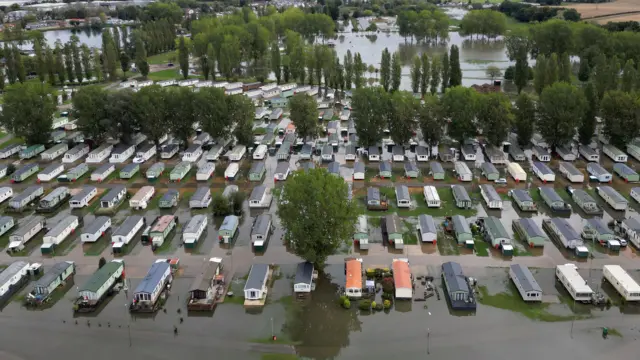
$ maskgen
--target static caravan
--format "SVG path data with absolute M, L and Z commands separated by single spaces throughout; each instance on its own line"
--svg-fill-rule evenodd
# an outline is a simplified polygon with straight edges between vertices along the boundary
M 322 162 L 330 162 L 334 160 L 334 154 L 333 147 L 332 146 L 327 144 L 328 145 L 324 145 L 321 149 L 321 158 Z
M 25 261 L 15 261 L 0 273 L 0 306 L 4 306 L 9 299 L 16 293 L 20 291 L 25 284 L 29 281 L 29 273 L 30 265 Z
M 197 84 L 199 80 L 197 79 L 184 79 L 186 80 L 182 80 L 178 81 L 178 86 L 183 87 L 189 87 L 193 86 Z
M 13 155 L 21 152 L 25 147 L 24 145 L 20 144 L 14 144 L 6 146 L 1 149 L 0 150 L 0 159 L 4 159 L 8 158 Z
M 509 275 L 521 296 L 524 301 L 533 302 L 531 301 L 541 302 L 543 293 L 541 288 L 528 267 L 520 264 L 512 264 L 510 266 Z
M 155 163 L 150 167 L 147 170 L 145 174 L 147 179 L 150 180 L 154 180 L 159 178 L 163 173 L 165 169 L 165 164 L 162 162 L 158 162 L 156 163 Z
M 393 162 L 403 162 L 405 159 L 405 155 L 403 146 L 398 145 L 394 145 L 392 149 L 392 158 Z
M 235 178 L 238 174 L 239 170 L 239 166 L 238 163 L 230 163 L 225 170 L 224 174 L 225 180 L 231 181 L 235 180 Z
M 197 162 L 202 155 L 203 153 L 202 147 L 199 145 L 194 144 L 187 148 L 183 154 L 182 161 L 185 162 Z
M 429 175 L 433 176 L 433 180 L 444 180 L 445 176 L 445 171 L 441 164 L 439 162 L 433 161 L 431 162 L 430 163 L 430 170 Z
M 347 145 L 345 149 L 345 161 L 355 161 L 357 158 L 357 153 L 356 146 L 352 144 L 351 145 Z
M 44 228 L 45 224 L 45 218 L 42 216 L 35 216 L 32 218 L 23 225 L 20 225 L 17 230 L 12 233 L 9 237 L 9 244 L 7 248 L 9 253 L 19 252 L 24 249 L 25 244 L 39 233 Z
M 630 168 L 630 167 L 623 163 L 618 163 L 614 164 L 613 169 L 614 173 L 618 174 L 625 182 L 638 182 L 640 179 L 640 177 L 637 172 Z
M 410 271 L 408 259 L 394 259 L 392 262 L 393 278 L 395 291 L 394 294 L 396 299 L 407 299 L 411 300 L 413 297 L 413 285 L 411 271 Z
M 95 272 L 86 282 L 82 287 L 77 288 L 78 292 L 78 296 L 74 302 L 74 312 L 90 312 L 95 311 L 104 298 L 109 295 L 116 283 L 123 279 L 124 271 L 124 262 L 121 260 L 114 260 L 106 263 Z
M 219 158 L 223 153 L 225 147 L 223 143 L 219 143 L 215 145 L 207 152 L 206 156 L 206 160 L 209 161 L 217 161 Z M 268 133 L 265 137 L 265 138 L 270 135 L 269 134 Z M 272 137 L 274 135 L 272 134 L 271 134 Z
M 521 218 L 513 220 L 512 226 L 514 233 L 518 235 L 520 239 L 531 247 L 543 247 L 545 242 L 548 238 L 532 218 Z
M 245 301 L 249 300 L 251 301 L 267 299 L 266 298 L 268 290 L 267 282 L 270 274 L 269 265 L 265 264 L 253 264 L 244 287 L 244 295 Z
M 595 188 L 599 196 L 603 198 L 614 210 L 622 211 L 627 209 L 628 205 L 628 201 L 614 189 L 609 186 L 600 186 Z
M 66 137 L 66 132 L 63 130 L 56 130 L 58 131 L 53 131 L 50 136 L 50 141 L 54 143 L 59 143 L 63 141 Z
M 100 163 L 106 160 L 110 155 L 114 147 L 113 145 L 109 144 L 104 144 L 89 153 L 86 160 L 87 163 Z
M 630 218 L 623 220 L 621 224 L 621 227 L 626 237 L 636 248 L 640 248 L 640 221 L 634 217 L 630 217 Z
M 575 183 L 580 183 L 584 182 L 584 174 L 579 170 L 571 163 L 563 161 L 559 163 L 559 169 L 560 173 L 566 177 L 570 182 Z
M 207 187 L 198 187 L 195 192 L 192 196 L 189 201 L 189 207 L 192 209 L 203 209 L 208 207 L 212 201 L 211 196 L 210 189 Z
M 346 258 L 345 261 L 345 272 L 346 276 L 345 289 L 345 295 L 349 298 L 353 298 L 357 299 L 362 298 L 363 292 L 363 272 L 362 259 L 358 258 Z
M 87 206 L 90 202 L 97 194 L 97 188 L 93 186 L 84 186 L 79 192 L 72 196 L 72 197 L 69 201 L 70 208 L 74 209 L 78 209 Z
M 79 224 L 79 217 L 71 215 L 66 217 L 60 221 L 44 235 L 43 239 L 43 243 L 40 248 L 42 254 L 49 254 L 55 252 L 55 247 L 59 245 L 70 235 L 78 228 Z
M 627 149 L 627 153 L 633 157 L 637 160 L 640 161 L 640 145 L 636 142 L 632 143 L 627 144 L 626 149 Z
M 599 160 L 599 155 L 597 151 L 586 145 L 580 145 L 578 149 L 580 155 L 582 155 L 587 161 L 594 162 L 598 162 Z
M 623 152 L 614 146 L 610 144 L 606 144 L 604 145 L 603 146 L 603 153 L 613 160 L 615 162 L 627 162 L 628 158 L 628 156 Z
M 439 208 L 441 205 L 441 201 L 438 193 L 436 187 L 432 186 L 424 186 L 423 188 L 423 192 L 424 198 L 426 203 L 429 208 Z
M 538 161 L 543 162 L 548 162 L 551 160 L 551 156 L 547 150 L 539 146 L 534 146 L 532 149 L 532 154 L 536 157 Z
M 489 242 L 494 249 L 501 249 L 503 255 L 509 256 L 513 255 L 513 250 L 512 241 L 509 235 L 498 217 L 490 216 L 484 219 L 483 234 L 485 241 Z
M 91 176 L 91 180 L 94 181 L 101 182 L 107 179 L 111 174 L 115 172 L 115 165 L 110 163 L 105 163 L 92 172 Z
M 509 195 L 511 196 L 513 200 L 521 211 L 537 211 L 537 207 L 535 203 L 530 195 L 528 191 L 519 189 L 514 189 L 509 191 Z
M 495 164 L 506 164 L 507 162 L 507 157 L 505 153 L 501 150 L 492 145 L 486 145 L 484 149 L 484 152 L 487 157 L 488 158 L 490 163 Z
M 551 182 L 555 181 L 555 173 L 545 164 L 541 162 L 535 161 L 532 164 L 532 170 L 537 177 L 544 183 Z
M 532 136 L 531 141 L 531 143 L 535 146 L 543 147 L 544 148 L 548 147 L 548 145 L 542 135 L 538 133 L 536 133 Z
M 555 240 L 565 248 L 568 249 L 576 249 L 584 245 L 580 235 L 570 224 L 567 219 L 561 218 L 543 219 L 543 228 L 547 231 L 551 238 Z
M 119 145 L 113 149 L 110 156 L 109 161 L 111 163 L 122 163 L 134 155 L 135 151 L 135 145 Z
M 0 179 L 5 177 L 7 174 L 8 169 L 8 165 L 6 164 L 0 164 Z
M 513 177 L 516 182 L 517 183 L 521 181 L 526 181 L 527 177 L 527 174 L 519 164 L 514 162 L 512 162 L 508 164 L 507 168 L 507 172 Z
M 127 192 L 126 187 L 120 185 L 116 185 L 111 188 L 100 200 L 100 207 L 104 209 L 112 209 L 116 207 L 123 201 L 126 196 Z
M 161 147 L 161 158 L 164 159 L 170 159 L 175 155 L 177 154 L 179 150 L 179 146 L 176 144 L 168 144 Z
M 640 202 L 640 187 L 635 187 L 631 189 L 630 194 L 631 198 L 632 198 L 638 202 Z
M 40 199 L 38 209 L 37 207 L 36 211 L 41 212 L 47 212 L 52 211 L 56 209 L 63 204 L 65 200 L 70 196 L 69 188 L 65 187 L 56 187 L 47 195 Z
M 142 186 L 136 193 L 129 201 L 129 206 L 135 210 L 144 209 L 147 207 L 149 202 L 155 193 L 155 188 L 152 186 Z
M 330 134 L 334 134 L 339 132 L 340 124 L 340 122 L 336 120 L 337 121 L 329 121 L 326 127 L 327 127 L 327 133 Z
M 353 172 L 353 180 L 365 180 L 366 175 L 366 171 L 364 162 L 359 161 L 354 163 Z
M 167 239 L 172 230 L 176 228 L 176 217 L 172 215 L 164 215 L 159 217 L 155 223 L 150 230 L 149 235 L 151 239 L 152 249 L 154 250 L 162 246 Z
M 409 192 L 408 187 L 404 185 L 397 185 L 395 188 L 396 201 L 398 209 L 399 208 L 407 208 L 411 207 L 411 198 Z
M 381 161 L 379 165 L 379 177 L 382 178 L 391 178 L 392 176 L 392 166 L 390 162 L 388 161 Z
M 406 162 L 404 165 L 405 172 L 405 176 L 408 178 L 418 178 L 420 174 L 420 172 L 416 164 L 412 162 Z
M 48 182 L 53 180 L 58 176 L 64 171 L 64 165 L 60 164 L 51 164 L 42 171 L 37 175 L 38 181 L 39 182 Z
M 194 249 L 202 235 L 206 229 L 208 222 L 207 216 L 200 214 L 192 217 L 184 228 L 182 236 L 183 242 L 185 249 Z
M 23 182 L 32 175 L 38 172 L 40 169 L 37 163 L 31 163 L 25 165 L 14 172 L 11 176 L 11 182 L 16 183 Z
M 493 181 L 497 180 L 500 176 L 499 172 L 493 164 L 489 162 L 483 162 L 481 166 L 482 175 L 489 181 Z
M 63 182 L 74 182 L 86 174 L 89 170 L 89 166 L 85 163 L 82 163 L 68 170 L 66 174 L 60 175 L 57 179 L 58 181 Z
M 385 224 L 386 228 L 382 231 L 386 234 L 387 242 L 391 245 L 393 245 L 395 249 L 400 249 L 404 248 L 403 235 L 401 229 L 401 222 L 399 217 L 395 214 L 391 214 L 384 217 Z
M 290 171 L 290 166 L 288 162 L 278 162 L 274 174 L 274 181 L 282 181 L 286 180 L 291 170 Z
M 594 162 L 587 163 L 587 172 L 589 173 L 590 177 L 602 183 L 608 183 L 612 181 L 612 174 L 610 173 L 599 164 Z
M 315 163 L 311 161 L 305 161 L 307 162 L 302 162 L 300 165 L 299 170 L 306 172 L 316 168 Z
M 422 242 L 436 243 L 437 239 L 438 231 L 433 217 L 429 215 L 422 214 L 418 216 L 418 229 L 420 234 L 420 238 Z
M 595 199 L 584 190 L 582 189 L 574 189 L 571 194 L 573 199 L 582 210 L 586 213 L 590 215 L 595 215 L 602 214 L 603 210 L 598 204 Z
M 6 233 L 15 226 L 15 222 L 13 218 L 9 216 L 1 216 L 0 219 L 0 236 L 4 235 Z
M 232 215 L 227 215 L 224 219 L 218 231 L 218 237 L 220 242 L 227 244 L 232 242 L 236 234 L 239 224 L 239 217 Z
M 568 148 L 565 146 L 557 146 L 555 149 L 556 152 L 560 157 L 563 161 L 575 161 L 576 159 L 576 155 L 572 152 L 570 148 Z
M 449 149 L 442 149 L 442 150 L 438 152 L 438 156 L 441 162 L 456 162 L 458 157 L 456 149 L 452 148 Z
M 260 214 L 256 219 L 251 230 L 251 241 L 254 248 L 258 250 L 263 250 L 265 245 L 268 241 L 271 230 L 272 220 L 271 215 L 267 214 Z
M 252 155 L 252 158 L 255 160 L 263 160 L 266 156 L 268 149 L 267 145 L 261 144 L 257 146 Z
M 68 149 L 68 144 L 66 143 L 60 143 L 44 151 L 40 154 L 42 160 L 46 161 L 50 161 L 58 157 L 63 155 Z
M 141 145 L 139 149 L 136 152 L 135 156 L 133 160 L 134 163 L 143 163 L 152 158 L 157 153 L 157 149 L 154 143 L 148 143 Z
M 586 220 L 586 224 L 584 225 L 583 230 L 581 235 L 585 239 L 600 243 L 601 245 L 606 246 L 612 249 L 612 241 L 615 241 L 615 250 L 619 250 L 620 244 L 615 238 L 614 232 L 608 227 L 606 222 L 600 218 L 591 218 Z
M 229 161 L 240 161 L 244 156 L 246 152 L 246 146 L 242 145 L 237 145 L 228 153 L 226 155 Z
M 179 163 L 178 163 L 170 173 L 170 181 L 180 182 L 180 181 L 184 179 L 190 170 L 191 170 L 192 164 L 191 162 L 183 161 Z
M 368 150 L 368 160 L 371 161 L 380 161 L 380 152 L 378 147 L 376 146 L 370 146 Z
M 44 151 L 45 151 L 45 146 L 40 144 L 38 145 L 33 145 L 26 148 L 23 148 L 19 153 L 19 158 L 22 159 L 29 159 L 33 158 L 38 155 Z
M 459 181 L 463 181 L 465 182 L 472 181 L 473 177 L 472 173 L 468 166 L 464 162 L 458 161 L 456 161 L 454 166 L 457 177 Z
M 1 188 L 0 189 L 0 203 L 2 203 L 8 199 L 10 199 L 14 194 L 13 189 L 10 187 L 3 187 Z
M 365 250 L 369 248 L 368 220 L 366 215 L 359 215 L 355 225 L 355 229 L 353 237 L 354 243 L 358 245 L 361 250 Z
M 277 149 L 276 157 L 278 161 L 287 161 L 290 159 L 291 153 L 291 143 L 287 141 L 284 141 L 278 150 Z
M 134 177 L 139 171 L 140 169 L 140 165 L 136 163 L 132 163 L 127 165 L 123 168 L 120 170 L 119 177 L 121 179 L 130 179 Z
M 65 284 L 65 282 L 75 274 L 75 264 L 71 261 L 66 261 L 57 263 L 39 279 L 34 283 L 33 288 L 27 296 L 27 302 L 31 303 L 40 304 L 44 303 L 57 288 Z
M 111 238 L 112 249 L 115 254 L 121 253 L 125 251 L 127 245 L 129 244 L 136 234 L 143 226 L 145 222 L 143 216 L 136 215 L 132 215 L 127 217 L 121 225 L 113 231 Z
M 415 148 L 416 160 L 416 161 L 423 162 L 429 161 L 429 155 L 426 147 L 422 146 L 418 146 Z
M 308 262 L 302 262 L 297 265 L 296 273 L 293 284 L 294 284 L 294 292 L 297 298 L 305 298 L 310 296 L 311 291 L 315 290 L 314 280 L 317 276 L 317 271 L 315 271 L 312 263 Z
M 255 109 L 255 113 L 254 120 L 259 120 L 268 119 L 269 115 L 270 115 L 270 111 L 268 108 L 264 107 L 256 107 Z
M 179 191 L 175 189 L 168 189 L 160 199 L 159 202 L 159 208 L 164 209 L 168 209 L 178 205 L 179 199 Z
M 156 261 L 151 267 L 149 271 L 136 288 L 133 294 L 133 300 L 128 309 L 132 312 L 153 312 L 157 309 L 156 305 L 158 300 L 164 292 L 165 288 L 173 281 L 171 265 L 166 261 Z
M 570 264 L 557 265 L 555 273 L 556 277 L 570 294 L 574 301 L 585 303 L 591 302 L 594 291 L 588 286 L 588 282 L 578 273 L 576 264 Z
M 258 162 L 254 162 L 251 167 L 249 173 L 249 181 L 262 181 L 264 175 L 266 171 L 265 163 L 262 161 Z
M 197 170 L 196 175 L 196 180 L 199 181 L 207 181 L 211 177 L 214 172 L 215 168 L 215 163 L 207 162 L 204 164 Z
M 340 163 L 336 161 L 329 163 L 327 169 L 329 173 L 338 177 L 340 177 L 341 176 L 340 171 Z M 278 172 L 279 171 L 276 171 L 276 175 Z
M 310 144 L 304 144 L 300 150 L 299 152 L 299 156 L 301 160 L 311 160 L 313 155 L 313 146 Z
M 98 241 L 102 236 L 106 234 L 107 230 L 111 227 L 112 223 L 110 218 L 105 216 L 98 216 L 89 224 L 84 228 L 81 234 L 80 238 L 82 243 L 89 243 Z
M 472 204 L 472 202 L 466 190 L 463 186 L 459 185 L 452 185 L 451 187 L 454 199 L 457 207 L 460 208 L 471 208 Z
M 273 197 L 269 189 L 264 185 L 259 185 L 253 189 L 249 198 L 249 208 L 266 208 L 270 207 Z
M 453 232 L 456 240 L 459 245 L 464 245 L 469 248 L 473 248 L 474 244 L 473 235 L 467 220 L 464 216 L 460 215 L 455 215 L 451 217 L 452 227 Z
M 483 198 L 489 209 L 502 209 L 503 205 L 502 199 L 495 189 L 492 185 L 484 184 L 480 184 L 480 191 Z
M 461 152 L 464 161 L 476 161 L 476 152 L 473 146 L 471 145 L 465 145 L 461 147 Z
M 562 211 L 571 212 L 571 206 L 564 201 L 556 191 L 553 187 L 544 186 L 539 188 L 539 192 L 542 199 L 549 208 L 554 211 Z
M 38 185 L 34 185 L 27 188 L 22 192 L 17 195 L 10 200 L 8 204 L 10 208 L 17 211 L 21 211 L 25 209 L 29 204 L 37 200 L 44 192 L 44 188 Z
M 640 301 L 640 286 L 620 265 L 605 265 L 603 268 L 603 277 L 612 285 L 625 301 Z

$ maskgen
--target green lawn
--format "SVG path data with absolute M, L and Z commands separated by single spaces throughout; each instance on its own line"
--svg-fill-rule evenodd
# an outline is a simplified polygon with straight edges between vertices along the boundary
M 97 256 L 101 255 L 104 250 L 110 245 L 110 243 L 105 237 L 99 239 L 95 242 L 90 245 L 84 253 L 85 256 Z
M 475 253 L 477 256 L 484 257 L 488 257 L 489 255 L 489 243 L 485 241 L 480 237 L 477 237 L 479 238 L 474 239 L 474 247 Z
M 156 81 L 167 80 L 176 79 L 181 78 L 181 76 L 178 72 L 178 69 L 166 69 L 168 70 L 164 70 L 148 74 L 148 79 Z
M 151 65 L 151 64 L 155 65 L 166 64 L 170 62 L 175 62 L 177 59 L 178 54 L 177 51 L 172 51 L 164 53 L 163 53 L 151 56 L 147 58 L 147 62 Z
M 19 144 L 24 142 L 24 140 L 20 138 L 18 138 L 14 137 L 9 140 L 0 144 L 3 146 L 8 146 L 14 144 Z

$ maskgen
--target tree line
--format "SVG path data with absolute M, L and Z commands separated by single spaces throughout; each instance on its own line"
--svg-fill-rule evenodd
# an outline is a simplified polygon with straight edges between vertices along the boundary
M 499 12 L 491 10 L 473 10 L 466 13 L 459 25 L 459 32 L 461 36 L 476 35 L 480 35 L 489 38 L 495 38 L 506 33 L 507 28 L 505 15 Z
M 424 53 L 420 56 L 415 56 L 411 68 L 411 87 L 414 94 L 420 93 L 423 96 L 428 93 L 432 95 L 436 94 L 440 85 L 440 92 L 444 93 L 447 88 L 461 85 L 462 79 L 462 72 L 460 66 L 459 53 L 459 49 L 457 45 L 452 45 L 449 53 L 445 52 L 442 56 L 432 56 L 430 61 L 428 54 Z
M 399 12 L 396 18 L 399 34 L 406 39 L 408 37 L 415 38 L 417 42 L 434 42 L 443 41 L 448 38 L 449 30 L 449 19 L 448 15 L 438 8 L 430 4 L 426 9 L 419 11 L 410 10 Z

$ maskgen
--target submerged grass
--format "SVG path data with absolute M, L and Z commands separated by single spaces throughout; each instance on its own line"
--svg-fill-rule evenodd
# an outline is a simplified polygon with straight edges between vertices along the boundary
M 109 243 L 105 236 L 100 238 L 97 241 L 90 245 L 84 253 L 85 256 L 100 256 L 104 250 L 108 247 Z
M 261 355 L 261 360 L 296 360 L 300 359 L 297 355 L 293 354 L 287 354 L 269 353 L 265 353 Z

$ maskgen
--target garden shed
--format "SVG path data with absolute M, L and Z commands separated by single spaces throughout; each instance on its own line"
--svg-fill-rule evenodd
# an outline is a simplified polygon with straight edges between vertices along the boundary
M 484 162 L 481 166 L 482 175 L 489 181 L 494 181 L 498 179 L 500 175 L 499 171 L 497 169 L 493 164 L 488 162 Z
M 613 169 L 614 173 L 618 174 L 625 182 L 638 182 L 640 179 L 640 177 L 636 171 L 635 171 L 627 165 L 623 163 L 618 163 L 614 164 Z
M 536 223 L 533 219 L 529 218 L 521 218 L 513 220 L 512 226 L 515 234 L 517 234 L 520 239 L 531 247 L 543 247 L 545 242 L 548 238 L 542 230 Z
M 459 208 L 469 208 L 472 206 L 472 202 L 466 190 L 463 186 L 459 185 L 452 185 L 451 187 L 456 205 Z
M 445 171 L 443 167 L 439 162 L 433 161 L 431 162 L 430 163 L 430 174 L 433 178 L 433 180 L 444 180 L 445 176 Z

